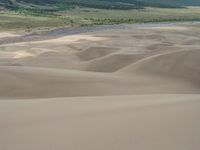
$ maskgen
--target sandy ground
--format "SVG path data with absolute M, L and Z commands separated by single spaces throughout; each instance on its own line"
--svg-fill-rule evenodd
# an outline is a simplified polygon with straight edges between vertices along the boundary
M 15 43 L 12 43 L 13 39 L 10 34 L 5 32 L 0 35 L 1 41 L 6 40 L 0 47 L 0 150 L 25 150 L 29 149 L 46 150 L 54 149 L 61 150 L 92 150 L 96 149 L 117 150 L 128 150 L 132 149 L 145 150 L 154 150 L 158 149 L 169 150 L 196 150 L 200 149 L 199 141 L 200 137 L 200 60 L 200 26 L 187 24 L 179 25 L 174 25 L 150 26 L 134 27 L 126 29 L 113 29 L 102 31 L 91 32 L 67 36 L 62 35 L 44 39 L 39 41 L 35 40 L 28 40 L 24 41 L 24 37 L 16 36 Z
M 21 35 L 19 34 L 18 34 L 10 32 L 1 32 L 0 34 L 0 38 L 4 38 L 13 37 L 19 37 Z

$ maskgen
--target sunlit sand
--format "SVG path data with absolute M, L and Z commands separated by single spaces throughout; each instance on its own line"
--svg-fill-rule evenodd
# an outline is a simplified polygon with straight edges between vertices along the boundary
M 7 36 L 8 43 L 0 45 L 0 150 L 26 150 L 30 149 L 43 150 L 48 150 L 52 149 L 61 150 L 126 150 L 134 149 L 141 150 L 155 150 L 159 149 L 166 150 L 196 150 L 200 149 L 199 141 L 200 137 L 199 129 L 200 121 L 200 30 L 192 25 L 178 25 L 138 28 L 138 27 L 91 32 L 48 39 L 48 38 L 38 41 L 30 41 L 13 43 L 9 43 L 9 34 L 3 33 L 0 38 L 4 38 Z

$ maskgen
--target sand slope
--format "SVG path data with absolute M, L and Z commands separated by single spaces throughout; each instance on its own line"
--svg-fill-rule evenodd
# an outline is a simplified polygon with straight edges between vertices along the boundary
M 92 96 L 104 96 L 115 95 L 138 94 L 177 94 L 175 93 L 184 94 L 186 93 L 191 94 L 196 93 L 200 93 L 199 87 L 194 83 L 184 81 L 177 79 L 165 78 L 154 76 L 141 76 L 135 75 L 131 76 L 125 75 L 109 75 L 102 73 L 93 73 L 80 71 L 57 69 L 49 69 L 26 67 L 0 67 L 0 80 L 1 84 L 0 89 L 0 98 L 40 98 L 63 97 L 69 97 Z
M 199 48 L 194 50 L 181 50 L 173 52 L 168 52 L 170 53 L 156 55 L 142 59 L 136 63 L 120 70 L 120 72 L 126 72 L 138 74 L 146 74 L 166 77 L 170 78 L 171 77 L 187 80 L 192 82 L 198 86 L 200 86 L 200 60 L 199 62 L 200 56 L 200 52 Z
M 193 149 L 195 150 L 200 148 L 199 140 L 200 136 L 199 128 L 200 124 L 200 106 L 199 95 L 148 95 L 144 96 L 128 96 L 106 97 L 76 98 L 48 99 L 26 100 L 0 100 L 0 127 L 1 131 L 0 138 L 0 149 L 7 150 L 25 150 L 29 149 L 46 150 L 53 149 L 64 150 L 68 149 L 73 150 L 112 150 L 110 149 L 119 150 L 127 150 L 131 149 L 148 150 L 162 149 L 163 150 L 184 150 Z
M 200 136 L 199 128 L 200 124 L 200 48 L 200 31 L 199 24 L 191 25 L 167 25 L 157 26 L 148 25 L 134 26 L 123 29 L 111 29 L 107 31 L 102 31 L 66 36 L 60 32 L 46 33 L 39 38 L 33 35 L 27 35 L 27 40 L 24 36 L 10 37 L 4 33 L 1 38 L 0 51 L 0 150 L 56 150 L 130 150 L 134 149 L 141 150 L 200 150 L 199 142 Z

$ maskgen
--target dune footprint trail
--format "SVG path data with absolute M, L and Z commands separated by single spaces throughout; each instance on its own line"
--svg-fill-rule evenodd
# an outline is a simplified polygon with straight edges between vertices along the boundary
M 14 38 L 4 37 L 7 41 L 3 42 L 0 47 L 0 149 L 5 150 L 25 150 L 29 149 L 46 150 L 52 149 L 63 150 L 128 150 L 132 149 L 145 150 L 186 150 L 190 149 L 195 150 L 200 149 L 199 141 L 200 137 L 199 129 L 200 121 L 200 43 L 198 43 L 200 32 L 199 25 L 188 25 L 183 24 L 158 27 L 148 26 L 143 25 L 142 28 L 135 26 L 123 29 L 115 29 L 104 31 L 98 31 L 66 36 L 56 36 L 56 31 L 54 32 L 55 38 L 42 36 L 42 40 L 33 39 L 36 37 L 29 37 L 31 41 L 25 40 L 19 35 Z M 15 39 L 15 43 L 11 42 Z

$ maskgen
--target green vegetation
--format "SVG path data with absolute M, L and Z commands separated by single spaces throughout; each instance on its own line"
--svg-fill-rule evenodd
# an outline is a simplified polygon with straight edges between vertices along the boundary
M 68 11 L 60 12 L 57 14 L 61 15 L 78 20 L 82 20 L 87 23 L 90 24 L 109 24 L 130 23 L 136 23 L 155 22 L 176 21 L 187 21 L 200 20 L 200 7 L 198 8 L 193 8 L 192 7 L 188 8 L 175 9 L 169 8 L 147 8 L 143 9 L 123 10 L 107 10 L 99 9 L 79 8 Z
M 0 29 L 1 31 L 8 30 L 24 30 L 29 31 L 33 29 L 38 28 L 36 29 L 43 28 L 47 29 L 49 28 L 65 26 L 67 24 L 69 24 L 68 20 L 63 20 L 59 18 L 55 17 L 47 17 L 39 16 L 25 15 L 13 12 L 6 11 L 2 11 L 1 13 L 0 11 Z
M 29 31 L 36 28 L 38 29 L 68 26 L 81 26 L 90 25 L 109 24 L 132 23 L 160 22 L 171 21 L 200 21 L 200 7 L 186 7 L 189 6 L 200 6 L 200 1 L 198 0 L 134 0 L 117 0 L 119 1 L 111 0 L 0 0 L 0 30 L 25 30 Z
M 22 30 L 24 29 L 28 31 L 35 28 L 48 28 L 68 26 L 75 26 L 73 25 L 80 26 L 90 25 L 109 24 L 132 23 L 160 22 L 171 21 L 200 21 L 200 7 L 192 7 L 175 9 L 173 8 L 147 8 L 143 9 L 123 10 L 113 10 L 101 9 L 87 8 L 83 8 L 75 7 L 77 8 L 60 11 L 44 11 L 45 13 L 35 11 L 31 10 L 25 9 L 14 11 L 0 11 L 0 29 L 3 30 L 5 29 L 10 30 Z
M 104 9 L 124 9 L 122 10 L 129 9 L 140 8 L 149 7 L 153 7 L 172 8 L 179 8 L 187 6 L 200 6 L 200 1 L 198 0 L 116 0 L 68 0 L 1 0 L 0 2 L 0 6 L 1 6 L 12 9 L 25 8 L 40 9 L 42 5 L 43 6 L 45 6 L 45 5 L 49 7 L 50 8 L 46 8 L 52 10 L 67 9 L 72 6 L 72 7 L 76 6 L 83 7 L 97 8 Z

